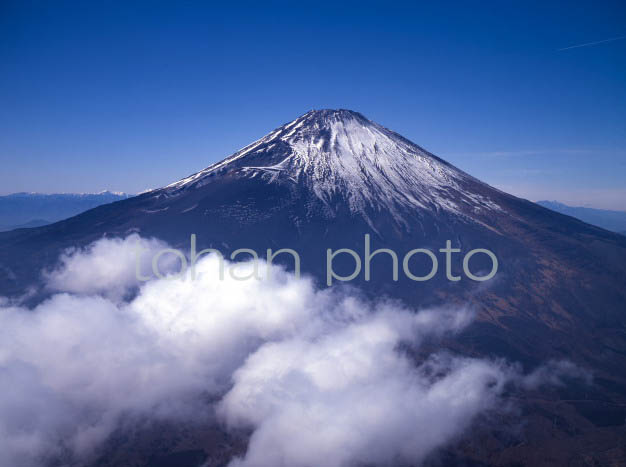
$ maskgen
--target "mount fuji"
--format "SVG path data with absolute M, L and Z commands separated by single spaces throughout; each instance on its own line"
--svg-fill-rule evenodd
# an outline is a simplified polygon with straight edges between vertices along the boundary
M 199 248 L 215 248 L 226 254 L 243 247 L 263 253 L 268 249 L 292 248 L 302 256 L 302 270 L 324 284 L 326 249 L 350 248 L 362 252 L 364 235 L 370 234 L 373 248 L 389 248 L 401 255 L 417 247 L 432 250 L 443 265 L 446 259 L 438 251 L 449 241 L 460 250 L 489 249 L 497 256 L 500 267 L 494 280 L 479 283 L 465 278 L 454 283 L 441 274 L 426 282 L 416 282 L 404 277 L 392 281 L 390 259 L 380 254 L 372 262 L 371 281 L 360 276 L 351 284 L 367 296 L 387 296 L 415 308 L 443 303 L 468 304 L 477 311 L 477 321 L 465 332 L 445 345 L 469 355 L 509 358 L 529 368 L 549 359 L 567 359 L 594 372 L 594 387 L 586 389 L 573 385 L 548 394 L 529 395 L 524 404 L 533 435 L 523 439 L 504 439 L 486 429 L 481 434 L 492 448 L 489 452 L 478 452 L 469 441 L 464 454 L 482 465 L 535 462 L 537 452 L 572 452 L 573 457 L 586 455 L 605 464 L 626 455 L 615 448 L 626 433 L 626 238 L 497 190 L 439 158 L 396 133 L 351 110 L 313 110 L 276 129 L 227 158 L 181 180 L 129 199 L 101 206 L 67 220 L 43 227 L 0 233 L 0 295 L 19 296 L 27 286 L 41 281 L 38 271 L 52 266 L 65 248 L 83 246 L 102 237 L 126 236 L 132 233 L 156 237 L 186 251 L 191 234 L 196 234 Z M 415 275 L 427 275 L 432 264 L 418 261 L 411 267 Z M 355 264 L 350 257 L 336 265 L 337 271 L 351 271 Z M 452 259 L 451 273 L 459 276 L 462 270 L 461 255 Z M 478 256 L 471 262 L 474 271 L 490 269 Z
M 310 203 L 319 205 L 331 218 L 337 205 L 344 204 L 352 214 L 366 219 L 372 229 L 376 229 L 373 219 L 377 213 L 388 212 L 397 226 L 409 227 L 410 219 L 416 210 L 431 213 L 442 211 L 460 216 L 469 208 L 475 211 L 500 209 L 496 203 L 476 189 L 480 182 L 393 132 L 367 119 L 358 113 L 346 110 L 312 111 L 281 127 L 226 159 L 182 180 L 167 186 L 165 190 L 170 194 L 179 194 L 191 189 L 198 189 L 210 182 L 211 177 L 220 174 L 236 172 L 240 178 L 260 178 L 272 184 L 298 185 L 313 195 Z

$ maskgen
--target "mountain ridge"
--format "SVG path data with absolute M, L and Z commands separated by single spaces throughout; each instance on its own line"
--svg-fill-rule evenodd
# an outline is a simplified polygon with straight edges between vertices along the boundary
M 49 194 L 25 192 L 14 193 L 0 196 L 0 223 L 3 229 L 7 230 L 11 228 L 34 227 L 33 222 L 45 220 L 45 223 L 56 222 L 73 216 L 103 204 L 125 199 L 131 196 L 125 193 L 110 192 L 106 190 L 98 193 L 53 193 Z
M 626 211 L 610 210 L 568 205 L 555 201 L 539 200 L 537 204 L 562 214 L 574 217 L 588 223 L 611 231 L 620 233 L 626 230 Z

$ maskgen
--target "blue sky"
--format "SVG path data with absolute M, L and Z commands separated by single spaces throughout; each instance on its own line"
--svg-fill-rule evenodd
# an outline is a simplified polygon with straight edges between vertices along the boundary
M 280 125 L 314 108 L 350 108 L 396 131 L 488 183 L 529 199 L 555 199 L 571 204 L 626 210 L 626 38 L 575 48 L 566 47 L 626 36 L 626 5 L 622 2 L 533 2 L 421 3 L 367 2 L 294 4 L 258 2 L 216 6 L 208 2 L 52 2 L 5 0 L 0 4 L 0 194 L 21 191 L 60 192 L 93 192 L 105 189 L 132 192 L 165 185 L 217 161 Z

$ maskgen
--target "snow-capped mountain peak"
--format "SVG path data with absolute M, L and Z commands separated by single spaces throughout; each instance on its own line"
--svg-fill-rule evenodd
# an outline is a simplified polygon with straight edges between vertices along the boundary
M 307 187 L 315 197 L 330 208 L 339 199 L 345 200 L 353 212 L 389 211 L 397 220 L 401 220 L 403 211 L 414 208 L 438 211 L 466 212 L 462 205 L 471 205 L 473 209 L 497 209 L 497 205 L 489 199 L 465 189 L 465 185 L 480 183 L 465 173 L 397 134 L 352 110 L 312 110 L 284 125 L 225 159 L 193 175 L 166 187 L 169 194 L 204 186 L 216 176 L 235 174 L 242 177 L 260 177 L 270 183 L 291 183 Z

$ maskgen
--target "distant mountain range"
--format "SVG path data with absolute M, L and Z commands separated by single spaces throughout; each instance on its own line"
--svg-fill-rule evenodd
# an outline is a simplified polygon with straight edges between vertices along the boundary
M 18 193 L 0 196 L 0 231 L 6 231 L 21 228 L 39 227 L 71 217 L 98 206 L 128 198 L 132 196 L 125 193 L 117 193 L 105 191 L 99 193 L 83 194 L 70 193 L 64 194 Z
M 571 216 L 590 224 L 612 231 L 626 235 L 626 212 L 622 211 L 605 210 L 585 207 L 574 207 L 555 201 L 542 200 L 536 202 L 542 206 L 565 215 Z

